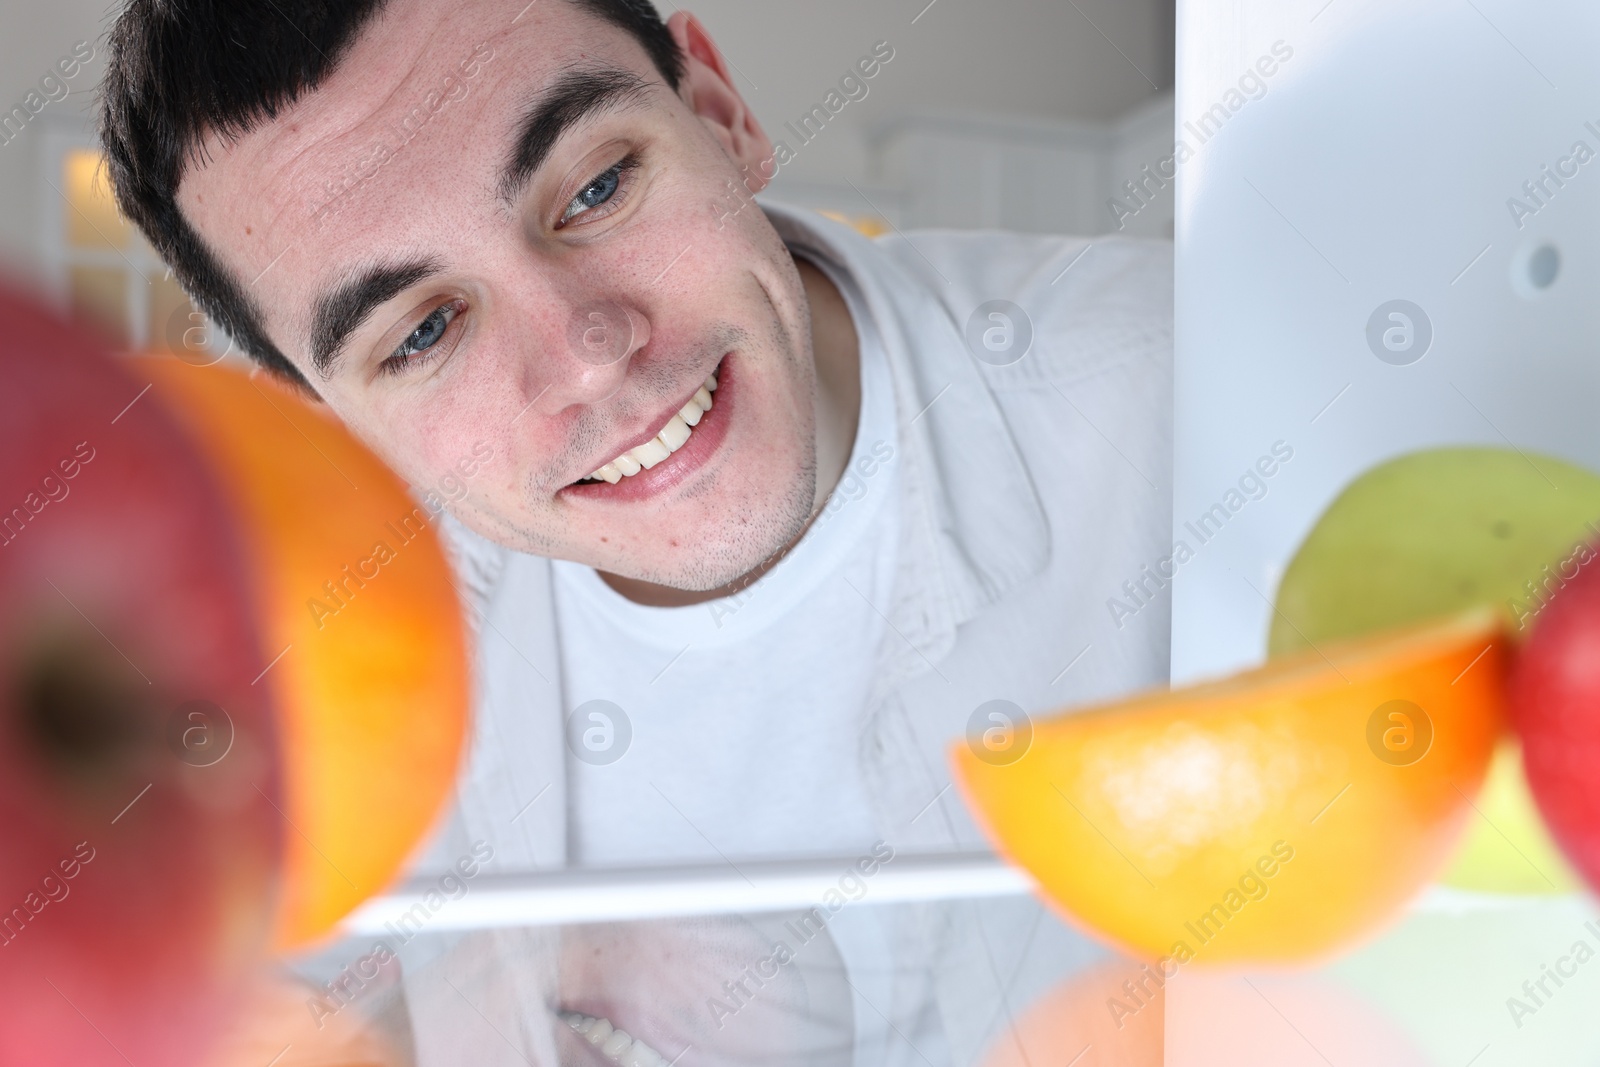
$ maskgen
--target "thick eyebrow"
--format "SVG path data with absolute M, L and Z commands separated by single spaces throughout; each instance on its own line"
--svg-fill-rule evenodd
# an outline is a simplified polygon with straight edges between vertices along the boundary
M 540 94 L 526 110 L 519 124 L 516 143 L 497 183 L 497 190 L 502 201 L 511 204 L 562 137 L 581 121 L 600 112 L 643 104 L 651 84 L 633 72 L 617 68 L 590 68 L 565 73 Z
M 310 338 L 311 362 L 318 375 L 325 381 L 332 378 L 338 361 L 350 336 L 361 327 L 377 308 L 411 286 L 442 271 L 442 266 L 431 257 L 365 267 L 332 291 L 321 296 L 314 305 Z
M 518 124 L 516 142 L 495 186 L 502 201 L 511 203 L 560 141 L 575 126 L 595 114 L 642 104 L 652 84 L 633 72 L 618 68 L 601 67 L 567 72 L 535 98 Z M 319 298 L 314 305 L 310 343 L 312 366 L 324 381 L 332 378 L 347 340 L 379 306 L 414 284 L 442 271 L 442 267 L 432 258 L 369 266 L 331 292 Z

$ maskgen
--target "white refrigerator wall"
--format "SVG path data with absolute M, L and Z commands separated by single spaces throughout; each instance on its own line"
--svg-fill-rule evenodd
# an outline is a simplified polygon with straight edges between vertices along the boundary
M 1176 118 L 1189 153 L 1178 166 L 1175 536 L 1194 552 L 1173 579 L 1174 681 L 1219 673 L 1261 660 L 1279 573 L 1324 507 L 1355 475 L 1395 454 L 1446 443 L 1513 445 L 1600 468 L 1600 359 L 1597 354 L 1600 211 L 1600 8 L 1588 0 L 1185 0 L 1180 4 Z M 1290 451 L 1258 500 L 1229 490 L 1275 445 Z M 1186 525 L 1221 502 L 1229 517 L 1204 540 Z M 1390 319 L 1390 301 L 1410 302 Z M 1375 314 L 1385 328 L 1367 338 Z
M 951 227 L 1092 235 L 1118 231 L 1140 236 L 1172 237 L 1174 193 L 1173 180 L 1141 175 L 1141 168 L 1173 153 L 1173 98 L 1165 93 L 1108 123 L 1013 121 L 957 116 L 921 117 L 900 121 L 877 137 L 880 172 L 887 186 L 898 191 L 899 217 L 891 220 L 906 228 Z M 1143 182 L 1131 192 L 1125 187 L 1129 182 Z
M 1171 0 L 992 0 L 983 4 L 929 3 L 925 0 L 815 0 L 801 5 L 768 0 L 702 0 L 693 6 L 729 61 L 736 86 L 769 132 L 798 152 L 774 195 L 853 216 L 879 214 L 900 225 L 904 189 L 885 187 L 878 174 L 885 128 L 915 115 L 946 114 L 958 107 L 978 116 L 1028 116 L 1049 143 L 1078 123 L 1099 136 L 1156 97 L 1171 102 L 1168 64 L 1172 46 Z M 64 84 L 66 95 L 48 102 L 20 137 L 0 139 L 0 270 L 32 278 L 51 253 L 38 242 L 43 219 L 59 230 L 62 198 L 40 175 L 60 185 L 59 168 L 43 130 L 90 143 L 96 85 L 105 71 L 104 36 L 124 0 L 8 0 L 0 21 L 0 111 L 21 105 L 53 69 L 81 41 L 94 47 L 96 56 Z M 1032 162 L 1027 172 L 1011 171 L 997 190 L 1046 188 L 1002 210 L 1024 230 L 1060 229 L 1059 219 L 1091 218 L 1085 212 L 1104 198 L 1101 188 L 1070 181 L 1057 193 Z M 880 40 L 894 49 L 894 59 L 867 85 L 871 92 L 830 117 L 824 134 L 803 146 L 784 130 L 820 103 Z M 942 213 L 952 200 L 915 190 L 916 199 L 931 208 L 921 224 L 956 225 Z M 656 6 L 667 16 L 677 8 L 665 2 Z

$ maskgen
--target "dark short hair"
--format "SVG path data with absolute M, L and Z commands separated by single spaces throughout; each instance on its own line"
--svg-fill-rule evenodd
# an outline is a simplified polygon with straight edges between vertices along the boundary
M 276 374 L 309 389 L 304 377 L 266 335 L 261 314 L 241 280 L 231 276 L 179 209 L 176 197 L 186 166 L 195 161 L 205 136 L 240 136 L 273 119 L 327 80 L 364 28 L 382 11 L 386 0 L 129 0 L 110 33 L 108 69 L 101 90 L 100 132 L 112 188 L 122 212 L 141 229 L 198 307 L 223 329 L 245 353 Z M 641 44 L 668 85 L 676 92 L 683 74 L 683 57 L 650 0 L 570 0 L 583 10 L 625 30 Z

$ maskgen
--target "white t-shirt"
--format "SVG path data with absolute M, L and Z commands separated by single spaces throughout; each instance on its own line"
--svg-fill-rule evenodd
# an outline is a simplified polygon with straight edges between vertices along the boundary
M 835 277 L 856 321 L 861 365 L 861 415 L 846 475 L 791 553 L 732 596 L 687 607 L 644 607 L 616 593 L 590 567 L 554 560 L 554 593 L 566 708 L 577 715 L 577 755 L 568 752 L 570 860 L 583 866 L 718 862 L 724 859 L 867 853 L 875 839 L 857 751 L 862 715 L 894 573 L 898 541 L 895 496 L 896 421 L 887 361 L 846 279 Z
M 818 262 L 843 293 L 859 336 L 861 414 L 847 469 L 827 503 L 794 549 L 771 569 L 735 595 L 681 609 L 641 606 L 612 591 L 590 567 L 554 560 L 554 591 L 568 727 L 569 853 L 573 863 L 589 867 L 670 863 L 720 863 L 729 858 L 868 855 L 876 838 L 859 756 L 863 715 L 894 577 L 898 544 L 896 412 L 887 358 L 853 283 L 835 266 Z M 878 1012 L 895 1001 L 896 974 L 913 963 L 891 959 L 879 908 L 866 904 L 843 908 L 827 924 L 855 990 L 856 1062 L 884 1064 L 914 1050 L 891 1050 L 890 1028 Z

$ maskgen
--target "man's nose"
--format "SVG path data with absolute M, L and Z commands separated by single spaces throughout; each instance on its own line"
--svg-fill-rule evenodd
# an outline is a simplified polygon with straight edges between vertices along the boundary
M 539 342 L 529 340 L 539 355 L 522 359 L 523 413 L 532 408 L 542 414 L 555 414 L 572 405 L 593 405 L 607 401 L 621 388 L 635 354 L 650 341 L 650 322 L 641 311 L 613 299 L 576 302 L 566 314 L 566 327 L 556 326 Z
M 543 369 L 550 379 L 540 387 L 544 391 L 538 407 L 553 412 L 573 404 L 593 405 L 605 401 L 617 392 L 627 375 L 632 358 L 649 341 L 649 321 L 641 312 L 615 300 L 605 299 L 578 303 L 569 315 L 563 338 L 559 338 Z

